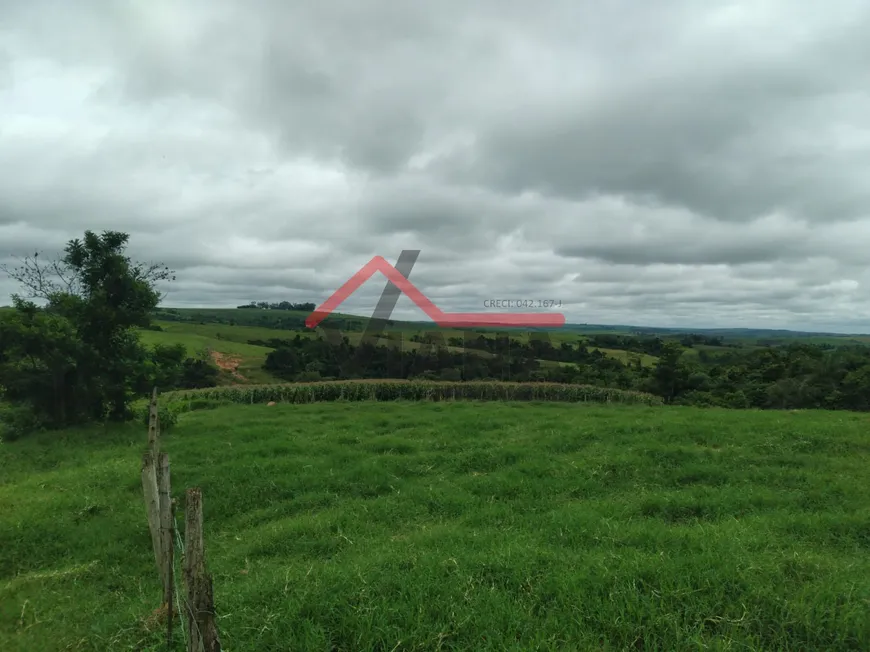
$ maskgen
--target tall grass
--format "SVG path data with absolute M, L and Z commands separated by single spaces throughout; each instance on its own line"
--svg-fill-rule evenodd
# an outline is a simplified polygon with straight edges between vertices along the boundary
M 171 456 L 174 499 L 182 516 L 185 487 L 201 487 L 204 496 L 205 542 L 222 642 L 232 652 L 311 650 L 343 652 L 627 650 L 631 651 L 870 650 L 870 445 L 866 414 L 649 407 L 458 401 L 454 402 L 343 402 L 302 405 L 235 405 L 185 413 L 161 445 Z M 0 651 L 5 652 L 165 652 L 162 634 L 151 615 L 163 597 L 145 517 L 140 476 L 146 429 L 141 423 L 37 434 L 0 447 Z M 179 629 L 175 652 L 184 650 Z
M 526 383 L 493 381 L 469 382 L 382 380 L 350 380 L 251 386 L 235 386 L 173 392 L 166 395 L 170 400 L 199 398 L 251 404 L 268 402 L 297 403 L 308 403 L 339 400 L 356 401 L 430 400 L 434 401 L 455 400 L 582 402 L 645 405 L 662 405 L 661 398 L 648 393 L 583 385 L 533 382 Z

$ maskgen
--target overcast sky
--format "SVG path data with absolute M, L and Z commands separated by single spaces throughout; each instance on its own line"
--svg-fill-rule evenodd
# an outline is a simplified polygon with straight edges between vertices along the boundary
M 403 248 L 422 251 L 409 278 L 445 311 L 482 311 L 485 298 L 559 300 L 569 321 L 695 327 L 739 326 L 870 332 L 870 3 L 865 0 L 700 1 L 694 0 L 526 1 L 178 0 L 0 0 L 0 260 L 38 250 L 53 254 L 87 229 L 128 231 L 133 258 L 165 262 L 178 272 L 165 304 L 173 306 L 233 306 L 252 300 L 322 301 L 375 254 L 394 262 Z M 379 274 L 341 310 L 370 314 L 385 282 Z M 423 318 L 402 298 L 396 317 Z M 3 277 L 0 281 L 0 305 L 17 289 Z

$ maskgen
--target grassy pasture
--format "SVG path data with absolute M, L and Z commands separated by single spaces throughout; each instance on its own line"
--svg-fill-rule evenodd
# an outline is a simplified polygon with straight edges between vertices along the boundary
M 636 356 L 640 358 L 642 367 L 654 367 L 659 357 L 644 353 L 640 353 L 618 349 L 614 349 L 597 347 L 590 347 L 590 350 L 595 350 L 599 351 L 624 363 L 628 363 L 632 358 Z
M 259 356 L 264 359 L 271 348 L 247 344 L 238 334 L 227 333 L 232 327 L 225 327 L 223 333 L 212 328 L 212 333 L 191 331 L 182 326 L 172 325 L 163 332 L 144 330 L 139 331 L 141 340 L 146 344 L 184 344 L 190 354 L 209 348 L 219 350 L 223 353 L 242 355 L 248 357 L 255 357 Z
M 156 324 L 162 328 L 164 332 L 179 335 L 194 335 L 214 340 L 233 342 L 246 345 L 251 340 L 267 340 L 272 338 L 281 339 L 293 339 L 299 331 L 294 331 L 264 327 L 221 324 L 205 324 L 178 322 L 157 321 Z M 304 332 L 300 333 L 303 337 L 314 336 L 314 332 Z M 152 333 L 156 331 L 142 331 Z
M 262 382 L 273 382 L 277 379 L 261 368 L 271 348 L 247 344 L 247 339 L 255 339 L 260 336 L 252 333 L 270 330 L 235 326 L 189 324 L 173 322 L 158 322 L 164 331 L 139 330 L 139 335 L 142 342 L 147 345 L 162 344 L 166 345 L 183 344 L 189 355 L 193 356 L 209 350 L 219 353 L 236 365 L 238 376 L 225 373 L 222 381 L 231 383 Z M 273 331 L 283 333 L 286 338 L 288 331 Z
M 295 649 L 334 650 L 836 650 L 870 649 L 870 440 L 866 414 L 815 412 L 779 412 L 542 403 L 400 402 L 238 405 L 186 413 L 163 441 L 172 459 L 174 495 L 182 500 L 185 487 L 200 486 L 204 493 L 206 546 L 224 647 L 235 652 Z M 0 446 L 0 649 L 10 652 L 77 650 L 163 650 L 149 617 L 161 597 L 141 497 L 139 470 L 145 427 L 128 425 L 41 434 Z

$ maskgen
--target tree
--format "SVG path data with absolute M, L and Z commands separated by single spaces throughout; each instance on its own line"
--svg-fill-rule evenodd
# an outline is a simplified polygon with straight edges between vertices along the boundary
M 656 393 L 663 397 L 667 403 L 672 402 L 687 386 L 689 375 L 689 370 L 682 362 L 683 348 L 678 342 L 668 341 L 663 346 L 653 371 L 653 384 Z
M 161 263 L 134 263 L 122 255 L 129 238 L 128 234 L 105 230 L 100 236 L 86 230 L 83 241 L 76 239 L 69 241 L 64 251 L 65 255 L 58 260 L 41 261 L 39 252 L 21 259 L 18 267 L 10 268 L 6 265 L 0 265 L 0 270 L 19 283 L 25 292 L 23 298 L 50 301 L 53 296 L 62 295 L 82 296 L 95 287 L 99 272 L 93 264 L 102 259 L 106 263 L 108 255 L 115 255 L 114 262 L 125 268 L 130 281 L 146 283 L 152 290 L 158 282 L 175 280 L 174 272 Z M 165 297 L 158 295 L 158 303 Z
M 179 384 L 180 387 L 186 389 L 195 389 L 215 386 L 218 382 L 219 374 L 217 367 L 204 358 L 188 358 L 182 362 L 182 372 Z
M 112 230 L 97 234 L 86 230 L 83 240 L 70 240 L 58 260 L 43 262 L 38 253 L 24 259 L 21 265 L 11 270 L 4 266 L 0 268 L 21 285 L 28 299 L 41 299 L 45 305 L 40 306 L 17 295 L 13 297 L 15 312 L 0 318 L 0 332 L 3 336 L 0 346 L 0 384 L 9 400 L 30 403 L 45 415 L 50 423 L 58 425 L 94 418 L 122 419 L 129 416 L 128 405 L 140 388 L 144 362 L 150 355 L 140 342 L 134 328 L 149 326 L 152 312 L 162 298 L 156 286 L 161 281 L 174 280 L 174 273 L 162 264 L 133 263 L 125 254 L 129 235 Z
M 858 410 L 870 410 L 870 364 L 867 364 L 857 369 L 849 372 L 843 380 L 842 387 L 842 401 L 847 409 Z
M 34 412 L 52 417 L 61 423 L 74 416 L 75 406 L 87 390 L 78 378 L 77 362 L 82 354 L 82 344 L 73 325 L 62 317 L 41 311 L 33 304 L 14 297 L 15 312 L 4 313 L 0 319 L 0 385 L 3 389 L 3 396 L 9 401 L 32 408 Z
M 270 352 L 266 357 L 263 368 L 278 377 L 286 380 L 290 380 L 301 371 L 301 365 L 298 357 L 295 351 L 289 348 L 279 348 Z

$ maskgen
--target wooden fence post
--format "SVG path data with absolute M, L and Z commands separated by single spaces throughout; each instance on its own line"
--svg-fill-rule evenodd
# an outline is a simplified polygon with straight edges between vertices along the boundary
M 162 546 L 160 532 L 160 512 L 156 462 L 153 452 L 149 450 L 143 456 L 143 462 L 141 472 L 141 478 L 146 508 L 147 519 L 150 532 L 155 560 L 162 581 L 163 578 L 162 567 Z
M 158 458 L 158 474 L 159 514 L 161 561 L 159 566 L 163 583 L 163 601 L 167 609 L 167 633 L 168 641 L 172 641 L 173 607 L 173 563 L 174 553 L 173 530 L 173 520 L 171 498 L 170 467 L 168 453 L 160 452 Z
M 147 516 L 156 563 L 163 590 L 163 602 L 162 607 L 166 609 L 167 619 L 167 644 L 171 650 L 174 611 L 173 604 L 174 569 L 173 513 L 169 457 L 167 453 L 159 451 L 160 435 L 157 391 L 154 387 L 149 407 L 148 440 L 148 451 L 144 454 L 141 476 Z
M 215 617 L 212 578 L 206 573 L 203 538 L 202 492 L 197 488 L 186 490 L 185 523 L 184 577 L 187 586 L 188 622 L 188 652 L 221 652 L 221 647 Z
M 157 397 L 157 390 L 154 386 L 149 407 L 148 445 L 150 450 L 156 454 L 159 449 L 159 417 Z

